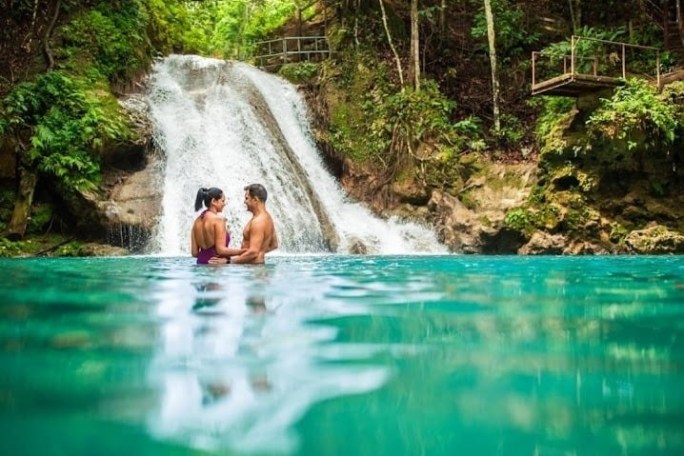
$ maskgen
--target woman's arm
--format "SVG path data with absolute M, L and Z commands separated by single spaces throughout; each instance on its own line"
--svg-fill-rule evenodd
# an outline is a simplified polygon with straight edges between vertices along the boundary
M 229 257 L 239 255 L 244 252 L 244 249 L 229 248 L 225 245 L 226 243 L 226 235 L 227 233 L 225 225 L 225 220 L 221 218 L 217 218 L 217 220 L 214 224 L 214 232 L 215 236 L 214 243 L 216 251 L 220 257 Z
M 277 234 L 274 226 L 273 233 L 270 244 L 265 252 L 269 252 L 278 248 L 279 245 L 278 242 Z

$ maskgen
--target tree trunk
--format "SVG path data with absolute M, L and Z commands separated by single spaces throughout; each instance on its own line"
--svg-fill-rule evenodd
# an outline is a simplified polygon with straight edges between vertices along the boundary
M 411 69 L 410 74 L 412 80 L 416 91 L 420 91 L 420 58 L 419 35 L 418 6 L 418 0 L 411 0 L 411 24 L 410 59 L 411 63 L 409 68 Z
M 384 27 L 387 37 L 389 45 L 394 55 L 400 81 L 400 85 L 403 90 L 404 85 L 404 81 L 403 74 L 400 57 L 394 45 L 392 40 L 391 35 L 388 24 L 386 12 L 384 6 L 383 0 L 379 0 L 380 5 L 382 14 L 382 18 Z
M 37 180 L 37 175 L 34 171 L 25 169 L 20 169 L 20 182 L 19 189 L 12 216 L 8 228 L 7 238 L 13 241 L 22 240 L 25 234 L 28 222 Z
M 241 53 L 245 48 L 245 34 L 246 26 L 248 23 L 250 17 L 249 2 L 245 2 L 243 9 L 243 13 L 242 22 L 240 26 L 238 41 L 238 49 L 236 50 L 237 58 L 238 59 L 242 58 Z
M 569 7 L 570 11 L 572 26 L 572 30 L 573 34 L 577 34 L 578 31 L 582 24 L 582 9 L 581 0 L 568 0 Z
M 574 0 L 568 0 L 568 4 L 570 13 L 571 24 L 572 28 L 572 34 L 575 34 L 578 28 L 575 16 L 574 8 L 573 3 Z
M 682 1 L 680 0 L 676 0 L 676 14 L 677 18 L 676 19 L 679 32 L 680 39 L 682 43 L 683 47 L 684 45 L 684 28 L 682 6 Z
M 44 40 L 44 53 L 46 58 L 47 64 L 47 71 L 49 72 L 53 70 L 54 64 L 54 60 L 50 46 L 49 42 L 51 35 L 56 23 L 60 13 L 61 4 L 61 0 L 57 0 L 54 15 L 45 33 Z
M 297 33 L 300 38 L 302 35 L 302 8 L 298 6 L 296 7 L 297 19 Z
M 501 130 L 499 107 L 499 85 L 497 65 L 497 57 L 495 41 L 495 27 L 493 14 L 491 4 L 491 0 L 484 0 L 485 13 L 486 19 L 489 48 L 491 71 L 492 86 L 493 108 L 494 128 L 497 133 Z
M 447 0 L 441 0 L 439 19 L 440 42 L 445 40 L 446 34 L 446 20 Z

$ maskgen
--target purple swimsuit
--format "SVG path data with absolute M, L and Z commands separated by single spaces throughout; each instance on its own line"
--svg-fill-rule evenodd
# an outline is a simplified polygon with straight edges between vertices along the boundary
M 208 264 L 210 259 L 213 257 L 217 257 L 219 256 L 216 250 L 215 245 L 206 249 L 199 248 L 199 251 L 197 257 L 197 264 Z M 228 247 L 230 240 L 230 233 L 226 232 L 226 237 L 225 246 Z M 207 212 L 206 210 L 199 215 L 202 220 Z

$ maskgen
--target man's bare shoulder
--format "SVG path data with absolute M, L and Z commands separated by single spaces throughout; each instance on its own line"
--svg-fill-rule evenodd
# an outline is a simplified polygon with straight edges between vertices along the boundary
M 262 213 L 252 218 L 250 222 L 251 225 L 256 225 L 260 227 L 262 227 L 272 223 L 272 219 L 268 213 Z

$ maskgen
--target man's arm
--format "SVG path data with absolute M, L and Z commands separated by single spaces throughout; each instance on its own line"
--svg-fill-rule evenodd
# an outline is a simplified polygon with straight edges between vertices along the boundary
M 264 240 L 264 234 L 265 228 L 263 220 L 253 220 L 250 222 L 249 235 L 249 242 L 248 249 L 238 256 L 235 256 L 230 259 L 230 263 L 240 264 L 253 263 L 258 258 L 260 253 L 263 249 L 262 247 Z
M 217 218 L 214 228 L 214 243 L 216 251 L 220 257 L 228 257 L 241 254 L 244 250 L 240 249 L 229 248 L 225 246 L 227 233 L 224 219 L 220 218 Z

